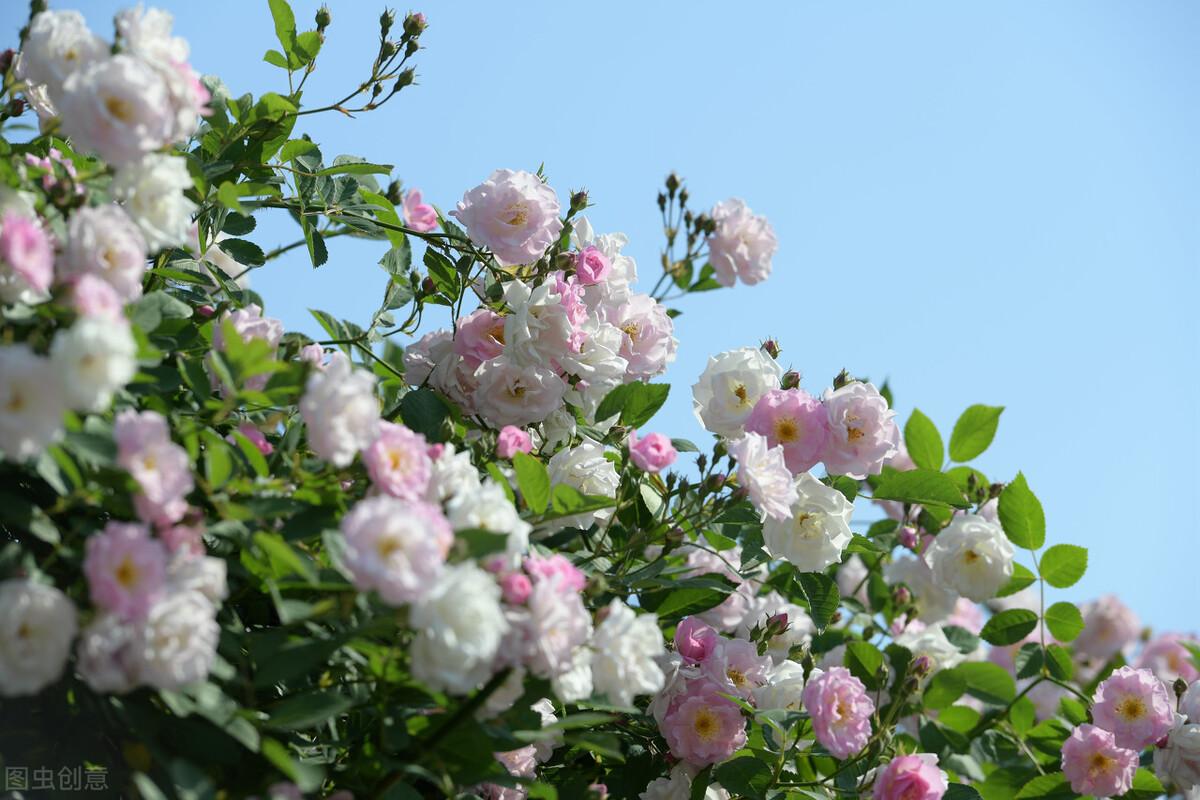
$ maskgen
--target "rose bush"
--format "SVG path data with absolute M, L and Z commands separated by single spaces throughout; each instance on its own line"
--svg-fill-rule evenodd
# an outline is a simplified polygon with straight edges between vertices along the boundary
M 302 31 L 285 0 L 269 0 L 279 45 L 266 53 L 288 92 L 233 96 L 218 78 L 197 76 L 166 12 L 138 7 L 118 14 L 111 41 L 74 12 L 35 6 L 17 51 L 3 54 L 0 225 L 0 752 L 6 767 L 84 765 L 122 796 L 710 798 L 1043 798 L 1200 793 L 1200 648 L 1189 634 L 1150 635 L 1116 597 L 1045 605 L 1045 587 L 1070 588 L 1087 568 L 1084 547 L 1047 543 L 1043 509 L 1021 474 L 995 482 L 974 465 L 995 436 L 1002 408 L 973 405 L 954 424 L 949 440 L 918 410 L 900 428 L 889 388 L 844 373 L 804 390 L 773 340 L 714 355 L 692 388 L 696 417 L 716 441 L 703 447 L 652 428 L 671 387 L 657 380 L 676 356 L 672 302 L 689 294 L 767 280 L 778 243 L 768 221 L 734 198 L 699 212 L 674 174 L 657 198 L 666 239 L 660 273 L 641 283 L 624 235 L 592 230 L 586 193 L 560 194 L 542 173 L 498 168 L 446 212 L 390 177 L 393 167 L 350 155 L 328 159 L 299 127 L 305 113 L 374 111 L 411 84 L 426 18 L 384 13 L 368 77 L 329 106 L 301 105 L 332 19 L 325 9 Z M 336 259 L 328 242 L 342 235 L 377 241 L 388 289 L 366 327 L 314 310 L 325 340 L 287 332 L 243 277 L 289 249 L 305 248 L 314 268 Z M 300 229 L 295 244 L 267 253 L 252 241 L 257 218 L 287 214 Z M 23 138 L 13 121 L 35 114 L 41 128 Z

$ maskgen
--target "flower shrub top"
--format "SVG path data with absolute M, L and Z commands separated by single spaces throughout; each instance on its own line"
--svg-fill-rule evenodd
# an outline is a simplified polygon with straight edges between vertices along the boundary
M 110 38 L 72 11 L 35 7 L 17 50 L 0 55 L 0 698 L 4 764 L 81 765 L 124 797 L 204 797 L 939 798 L 1140 797 L 1200 791 L 1200 690 L 1193 634 L 1143 635 L 1137 617 L 1115 597 L 1045 605 L 1044 588 L 1071 588 L 1087 568 L 1084 547 L 1046 543 L 1043 509 L 1022 475 L 995 482 L 974 465 L 995 436 L 1002 408 L 972 405 L 955 422 L 948 442 L 919 410 L 899 425 L 890 389 L 844 373 L 804 388 L 773 339 L 713 355 L 691 388 L 696 417 L 716 440 L 703 447 L 655 429 L 653 418 L 671 389 L 661 378 L 677 355 L 674 303 L 690 294 L 768 280 L 778 248 L 770 223 L 736 198 L 699 212 L 674 174 L 657 198 L 666 238 L 658 273 L 640 282 L 633 242 L 590 225 L 586 192 L 561 193 L 541 170 L 495 169 L 447 212 L 416 188 L 403 189 L 391 166 L 350 155 L 330 159 L 301 131 L 304 114 L 372 112 L 412 85 L 426 18 L 384 12 L 366 79 L 328 106 L 300 103 L 333 19 L 326 8 L 302 31 L 286 0 L 269 0 L 279 45 L 265 53 L 287 91 L 235 96 L 217 77 L 198 77 L 166 11 L 140 7 L 118 13 Z M 314 310 L 325 339 L 287 332 L 244 278 L 287 251 L 304 249 L 314 267 L 337 269 L 337 236 L 375 241 L 388 286 L 366 327 Z M 266 253 L 253 240 L 257 219 L 291 216 L 296 242 Z M 38 117 L 36 135 L 13 123 Z

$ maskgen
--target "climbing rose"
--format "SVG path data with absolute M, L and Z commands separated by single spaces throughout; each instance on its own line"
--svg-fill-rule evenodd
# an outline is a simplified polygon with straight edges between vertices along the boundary
M 704 679 L 689 681 L 684 694 L 675 700 L 676 706 L 663 720 L 662 732 L 674 756 L 697 766 L 703 766 L 725 760 L 746 743 L 745 722 L 740 709 L 735 703 L 722 695 L 723 688 Z
M 374 486 L 385 493 L 406 500 L 417 500 L 423 497 L 427 490 L 431 473 L 431 461 L 428 455 L 425 437 L 400 424 L 380 421 L 378 437 L 363 451 L 364 463 Z
M 709 214 L 716 225 L 716 232 L 707 238 L 710 262 L 714 268 L 716 280 L 723 286 L 732 286 L 738 278 L 750 286 L 766 279 L 771 271 L 771 260 L 777 249 L 778 244 L 773 229 L 765 217 L 754 215 L 744 201 L 734 198 L 716 204 Z
M 938 759 L 936 755 L 927 753 L 920 753 L 913 755 L 901 755 L 892 759 L 876 777 L 873 793 L 874 800 L 940 800 L 948 789 L 947 774 L 937 767 Z
M 989 521 L 978 515 L 965 514 L 957 517 L 935 537 L 927 555 L 929 564 L 939 582 L 971 600 L 981 602 L 992 598 L 1012 578 L 1014 549 L 1000 525 Z
M 740 348 L 711 357 L 699 379 L 693 386 L 693 403 L 695 416 L 707 430 L 720 436 L 735 438 L 743 432 L 743 426 L 759 400 L 767 391 L 778 388 L 783 368 L 759 348 Z
M 369 446 L 377 438 L 379 429 L 379 403 L 375 393 L 376 378 L 371 372 L 355 367 L 344 353 L 335 352 L 324 370 L 310 373 L 299 407 L 307 427 L 310 446 L 317 455 L 340 467 L 348 466 L 358 451 Z
M 739 483 L 747 490 L 751 501 L 763 519 L 785 520 L 790 516 L 790 506 L 796 502 L 798 495 L 791 474 L 786 468 L 782 448 L 770 447 L 765 437 L 754 433 L 748 433 L 728 445 L 730 455 L 736 459 L 738 466 L 737 474 Z
M 501 267 L 532 263 L 540 258 L 561 233 L 560 206 L 554 191 L 533 173 L 501 169 L 493 172 L 485 182 L 467 192 L 450 215 L 456 217 L 465 227 L 472 241 L 478 245 L 491 249 Z
M 845 759 L 858 752 L 867 744 L 871 734 L 870 716 L 874 711 L 874 704 L 868 696 L 862 683 L 843 667 L 834 666 L 825 671 L 817 669 L 812 672 L 803 694 L 804 706 L 811 718 L 817 741 L 836 758 Z
M 398 605 L 415 601 L 427 595 L 441 574 L 447 553 L 453 542 L 453 532 L 441 510 L 422 501 L 408 502 L 384 494 L 360 500 L 342 520 L 341 529 L 346 545 L 345 559 L 356 587 L 363 591 L 376 590 L 387 604 Z
M 1073 791 L 1079 794 L 1106 797 L 1121 795 L 1130 790 L 1138 764 L 1138 754 L 1134 751 L 1118 746 L 1111 733 L 1092 724 L 1082 724 L 1073 730 L 1062 746 L 1062 767 Z
M 1174 703 L 1163 683 L 1149 670 L 1125 666 L 1118 669 L 1097 687 L 1093 700 L 1092 713 L 1094 723 L 1099 727 L 1112 733 L 1118 746 L 1139 750 L 1158 741 L 1170 731 L 1174 720 Z
M 887 401 L 871 383 L 852 382 L 836 390 L 826 390 L 823 400 L 828 413 L 829 433 L 821 459 L 830 474 L 839 474 L 858 479 L 881 472 L 883 464 L 898 452 L 900 441 L 899 430 L 894 420 L 895 412 L 889 409 Z
M 827 430 L 828 422 L 825 406 L 802 389 L 771 389 L 760 398 L 746 421 L 746 430 L 764 435 L 772 446 L 782 446 L 788 469 L 795 474 L 806 472 L 819 462 L 828 434 Z
M 629 448 L 630 458 L 634 465 L 646 472 L 656 473 L 670 466 L 676 459 L 678 454 L 670 439 L 661 433 L 652 433 L 642 438 L 638 438 L 636 430 L 631 428 L 629 436 Z
M 87 540 L 83 569 L 87 578 L 92 602 L 99 607 L 113 612 L 125 620 L 139 620 L 145 618 L 151 606 L 162 597 L 165 589 L 167 551 L 162 542 L 151 537 L 148 527 L 139 524 L 110 521 L 101 533 L 93 533 Z

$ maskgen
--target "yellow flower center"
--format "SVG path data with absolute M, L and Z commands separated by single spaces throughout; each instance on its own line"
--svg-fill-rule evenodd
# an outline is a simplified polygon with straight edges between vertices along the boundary
M 528 219 L 528 211 L 526 207 L 523 203 L 514 203 L 507 208 L 505 212 L 510 217 L 505 221 L 509 226 L 517 227 L 525 225 Z
M 136 566 L 127 555 L 119 564 L 114 572 L 114 576 L 119 584 L 126 589 L 130 589 L 137 585 L 139 577 L 139 572 Z
M 734 685 L 740 688 L 746 686 L 748 682 L 744 673 L 739 670 L 733 668 L 727 669 L 727 676 Z
M 697 735 L 704 741 L 710 741 L 718 735 L 720 730 L 720 723 L 715 713 L 710 709 L 706 707 L 699 710 L 695 715 L 693 719 L 693 727 Z
M 132 121 L 134 117 L 133 107 L 123 98 L 109 96 L 104 99 L 103 104 L 106 110 L 115 118 L 123 122 L 128 123 Z
M 800 437 L 800 431 L 796 420 L 789 418 L 783 418 L 776 421 L 774 427 L 774 433 L 776 440 L 782 443 L 789 443 L 797 441 Z
M 1088 764 L 1089 776 L 1093 778 L 1109 772 L 1115 764 L 1115 760 L 1104 754 L 1097 752 L 1090 756 Z
M 862 438 L 865 435 L 863 429 L 856 427 L 848 427 L 847 434 L 848 441 L 855 442 Z
M 376 546 L 377 552 L 380 558 L 384 560 L 388 559 L 391 555 L 401 549 L 401 543 L 396 538 L 390 537 L 383 537 L 378 540 Z
M 738 384 L 733 390 L 733 394 L 738 398 L 739 404 L 744 405 L 748 403 L 748 392 L 746 388 L 743 384 Z
M 981 556 L 973 550 L 969 549 L 964 552 L 962 557 L 964 562 L 969 565 L 973 565 L 981 559 Z
M 640 333 L 640 326 L 635 322 L 631 321 L 620 327 L 631 339 L 636 340 Z M 744 393 L 744 388 L 741 389 Z
M 1127 722 L 1131 722 L 1136 721 L 1144 717 L 1147 711 L 1145 703 L 1141 698 L 1131 695 L 1125 697 L 1116 704 L 1115 710 L 1118 716 Z
M 25 400 L 23 395 L 16 388 L 12 389 L 4 409 L 9 412 L 16 413 L 22 411 L 25 406 Z

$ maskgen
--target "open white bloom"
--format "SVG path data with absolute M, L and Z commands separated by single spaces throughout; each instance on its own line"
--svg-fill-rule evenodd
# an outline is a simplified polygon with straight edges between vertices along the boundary
M 564 671 L 555 675 L 551 679 L 551 686 L 556 696 L 564 703 L 574 703 L 589 698 L 593 692 L 593 684 L 591 664 L 591 652 L 586 648 L 581 647 L 576 649 L 572 655 L 571 665 Z
M 520 616 L 522 662 L 537 676 L 547 678 L 569 672 L 575 667 L 576 650 L 586 644 L 592 633 L 592 619 L 575 591 L 563 591 L 554 581 L 544 580 L 536 583 Z
M 1014 549 L 999 525 L 977 515 L 968 514 L 954 518 L 949 525 L 938 534 L 928 552 L 929 563 L 938 581 L 973 601 L 982 602 L 991 598 L 1006 584 L 1013 574 Z
M 1168 735 L 1165 746 L 1154 748 L 1154 771 L 1163 783 L 1172 785 L 1177 792 L 1186 792 L 1200 787 L 1200 724 L 1189 724 L 1182 715 L 1176 714 L 1174 727 Z
M 216 610 L 208 598 L 196 591 L 181 591 L 168 594 L 152 606 L 145 621 L 139 624 L 130 647 L 131 664 L 140 682 L 162 689 L 177 689 L 202 680 L 207 676 L 215 660 L 220 629 L 215 619 Z
M 137 162 L 119 168 L 111 186 L 112 194 L 123 203 L 125 209 L 142 232 L 149 252 L 154 253 L 166 248 L 187 246 L 191 237 L 191 217 L 198 207 L 182 193 L 194 186 L 184 158 L 158 153 L 150 153 Z
M 126 693 L 137 686 L 138 678 L 131 663 L 131 647 L 134 637 L 134 628 L 115 614 L 103 613 L 96 617 L 81 631 L 76 651 L 78 673 L 85 683 L 94 691 L 101 693 Z
M 586 217 L 577 217 L 573 222 L 571 241 L 572 247 L 578 251 L 590 245 L 599 249 L 610 262 L 610 270 L 604 281 L 584 288 L 584 300 L 592 312 L 602 311 L 606 308 L 614 308 L 630 299 L 630 286 L 637 281 L 637 269 L 635 259 L 620 252 L 628 243 L 628 237 L 622 233 L 596 234 Z
M 779 388 L 783 370 L 777 362 L 759 348 L 740 348 L 711 357 L 697 383 L 693 385 L 694 413 L 702 425 L 712 433 L 734 439 L 743 432 L 744 423 L 758 401 L 768 390 Z
M 486 681 L 491 674 L 495 655 L 509 627 L 500 603 L 500 590 L 493 577 L 471 562 L 463 562 L 446 568 L 430 592 L 410 609 L 410 624 L 418 632 L 411 649 L 413 675 L 433 689 L 459 695 L 467 694 Z
M 803 666 L 793 661 L 785 660 L 775 666 L 769 675 L 767 684 L 754 689 L 753 694 L 756 707 L 761 710 L 783 709 L 795 711 L 803 710 L 802 699 L 804 683 Z
M 94 152 L 113 165 L 119 167 L 137 162 L 141 157 L 161 148 L 173 139 L 175 121 L 168 86 L 162 75 L 149 63 L 130 55 L 118 54 L 74 74 L 66 81 L 59 107 L 63 129 L 79 149 Z
M 177 555 L 169 563 L 167 577 L 168 586 L 172 592 L 183 592 L 192 591 L 200 593 L 216 606 L 228 596 L 227 573 L 227 565 L 225 559 L 185 552 Z
M 770 447 L 767 438 L 757 433 L 746 433 L 739 439 L 728 444 L 728 451 L 737 461 L 737 476 L 739 484 L 749 492 L 749 498 L 763 520 L 787 520 L 798 497 L 797 485 L 786 465 L 782 446 Z
M 504 353 L 512 362 L 523 366 L 547 365 L 564 356 L 570 351 L 570 342 L 574 330 L 554 281 L 548 280 L 538 286 L 531 288 L 518 279 L 507 284 L 504 301 L 513 311 L 504 317 Z
M 738 277 L 747 284 L 755 284 L 767 278 L 771 271 L 771 260 L 777 249 L 778 243 L 772 228 L 764 216 L 754 215 L 742 199 L 733 198 L 716 204 L 710 213 L 717 229 L 707 240 L 710 253 L 710 262 L 714 268 L 716 281 L 724 286 L 732 286 Z
M 426 498 L 429 502 L 436 503 L 446 502 L 460 495 L 475 491 L 480 485 L 479 473 L 472 462 L 469 451 L 456 451 L 452 443 L 443 444 L 439 453 L 431 461 L 431 473 Z
M 584 439 L 580 444 L 560 450 L 550 458 L 547 468 L 552 486 L 563 484 L 571 486 L 584 494 L 615 498 L 620 482 L 620 477 L 613 463 L 604 457 L 604 447 L 589 439 Z M 588 528 L 594 521 L 607 521 L 613 513 L 612 507 L 588 512 L 559 520 L 559 524 L 566 527 Z
M 840 491 L 827 486 L 807 472 L 797 477 L 795 482 L 798 498 L 791 506 L 791 517 L 782 519 L 767 519 L 764 524 L 764 539 L 772 555 L 786 559 L 801 572 L 816 572 L 840 561 L 842 553 L 851 541 L 853 535 L 849 526 L 853 506 Z
M 965 657 L 959 650 L 946 636 L 942 624 L 938 623 L 927 626 L 917 622 L 911 624 L 905 631 L 895 638 L 895 643 L 908 649 L 914 657 L 926 656 L 933 662 L 933 671 L 953 668 L 964 661 Z
M 104 411 L 111 403 L 114 392 L 124 387 L 137 372 L 137 346 L 129 326 L 94 317 L 85 317 L 77 321 L 71 328 L 57 333 L 52 344 L 50 357 L 53 367 L 57 371 L 66 402 L 76 411 Z
M 29 84 L 26 94 L 41 117 L 45 119 L 57 115 L 56 103 L 60 102 L 67 79 L 77 72 L 109 56 L 109 44 L 89 29 L 83 16 L 77 11 L 48 10 L 38 13 L 31 21 L 28 37 L 20 53 L 17 69 L 18 76 Z
M 345 562 L 359 591 L 376 590 L 388 604 L 397 605 L 417 600 L 428 592 L 441 574 L 446 555 L 453 543 L 453 534 L 440 509 L 427 503 L 410 502 L 386 495 L 377 495 L 360 500 L 342 520 L 341 529 L 345 543 Z
M 73 213 L 69 220 L 66 246 L 59 267 L 63 278 L 76 278 L 92 273 L 106 282 L 125 300 L 134 300 L 142 294 L 142 281 L 147 265 L 147 246 L 141 231 L 121 206 L 114 204 L 81 208 Z
M 70 600 L 56 588 L 24 579 L 10 579 L 0 582 L 0 696 L 9 697 L 34 694 L 58 680 L 64 668 L 77 627 L 76 611 Z
M 36 355 L 26 344 L 0 345 L 0 452 L 10 460 L 21 461 L 36 456 L 61 435 L 63 414 L 66 410 L 58 374 L 49 359 Z
M 889 585 L 906 584 L 913 594 L 919 613 L 919 619 L 929 623 L 941 621 L 953 614 L 958 598 L 958 593 L 937 579 L 928 564 L 922 557 L 906 556 L 893 561 L 884 567 L 884 578 Z
M 1180 699 L 1180 711 L 1187 717 L 1188 721 L 1196 724 L 1200 724 L 1200 680 L 1196 680 L 1191 683 L 1183 695 Z
M 173 17 L 170 12 L 153 7 L 149 9 L 139 6 L 123 9 L 117 13 L 114 22 L 124 50 L 131 52 L 149 61 L 166 65 L 186 62 L 189 56 L 189 44 L 184 38 L 173 35 Z
M 667 652 L 655 614 L 639 615 L 619 600 L 614 599 L 608 606 L 608 614 L 596 630 L 592 639 L 592 672 L 595 692 L 606 695 L 614 705 L 631 706 L 635 696 L 652 694 L 664 687 L 665 675 L 655 659 Z
M 508 266 L 532 263 L 540 258 L 561 233 L 560 206 L 554 191 L 533 173 L 501 169 L 493 172 L 485 182 L 467 192 L 450 215 L 458 218 L 473 242 L 492 250 L 499 265 Z
M 473 394 L 474 403 L 480 415 L 497 428 L 509 425 L 521 427 L 543 420 L 561 404 L 568 385 L 549 367 L 536 364 L 520 366 L 504 355 L 481 363 L 476 374 L 478 385 Z
M 692 796 L 692 784 L 697 768 L 682 760 L 672 768 L 668 777 L 661 777 L 653 780 L 639 796 L 639 800 L 689 800 Z M 708 786 L 702 800 L 729 800 L 730 794 L 718 784 L 714 783 Z
M 359 451 L 369 446 L 377 438 L 380 415 L 379 401 L 375 393 L 376 377 L 369 371 L 355 367 L 344 353 L 334 352 L 324 370 L 315 371 L 310 374 L 299 407 L 307 427 L 309 444 L 317 455 L 339 467 L 348 466 Z
M 516 560 L 528 550 L 529 536 L 532 526 L 522 519 L 502 486 L 489 477 L 472 489 L 457 495 L 447 506 L 447 516 L 451 525 L 455 530 L 480 529 L 507 536 L 506 552 L 510 559 Z
M 624 335 L 618 328 L 606 322 L 589 318 L 582 328 L 585 338 L 578 352 L 570 349 L 556 358 L 564 372 L 577 377 L 591 385 L 603 385 L 612 388 L 625 380 L 628 362 L 621 354 L 622 342 Z

